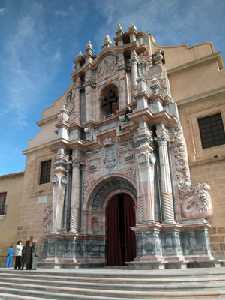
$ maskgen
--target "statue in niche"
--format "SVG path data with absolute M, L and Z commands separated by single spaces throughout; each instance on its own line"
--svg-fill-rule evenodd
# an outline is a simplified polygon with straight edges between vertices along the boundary
M 67 94 L 66 97 L 66 99 L 65 106 L 69 114 L 72 113 L 72 112 L 74 108 L 74 103 L 73 99 L 74 97 L 74 93 L 73 89 L 70 89 Z

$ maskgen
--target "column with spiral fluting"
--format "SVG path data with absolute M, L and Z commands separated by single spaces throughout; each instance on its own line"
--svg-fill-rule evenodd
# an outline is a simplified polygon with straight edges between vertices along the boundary
M 80 223 L 79 219 L 80 199 L 80 163 L 79 150 L 75 149 L 73 150 L 72 159 L 72 183 L 71 202 L 71 216 L 70 227 L 70 231 L 74 233 L 78 233 L 79 229 L 79 225 Z

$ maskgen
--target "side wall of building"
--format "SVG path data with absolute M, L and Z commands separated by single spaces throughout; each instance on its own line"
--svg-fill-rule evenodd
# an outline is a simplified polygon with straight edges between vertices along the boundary
M 40 169 L 41 161 L 51 160 L 51 171 L 53 171 L 53 162 L 52 158 L 53 154 L 46 146 L 45 148 L 34 151 L 27 153 L 27 159 L 26 168 L 24 176 L 24 196 L 21 202 L 19 208 L 19 215 L 17 235 L 19 239 L 21 239 L 24 241 L 28 239 L 32 236 L 36 241 L 40 242 L 43 237 L 44 233 L 48 231 L 48 220 L 51 213 L 52 191 L 52 186 L 51 182 L 40 184 Z
M 24 173 L 17 173 L 13 174 L 7 175 L 0 177 L 0 193 L 7 192 L 6 199 L 6 206 L 5 215 L 0 215 L 0 256 L 6 254 L 6 250 L 11 244 L 15 245 L 18 238 L 16 233 L 17 233 L 19 217 L 19 205 L 22 200 L 23 194 L 23 187 Z
M 202 147 L 199 128 L 197 122 L 197 118 L 214 114 L 220 112 L 223 119 L 225 122 L 225 94 L 223 95 L 217 95 L 202 99 L 189 104 L 183 105 L 180 108 L 180 114 L 188 149 L 189 157 L 189 162 L 191 170 L 192 179 L 194 183 L 201 182 L 206 182 L 211 188 L 211 193 L 213 204 L 213 214 L 209 221 L 212 226 L 210 233 L 211 244 L 214 255 L 219 258 L 223 258 L 225 255 L 225 145 L 216 146 L 204 149 Z

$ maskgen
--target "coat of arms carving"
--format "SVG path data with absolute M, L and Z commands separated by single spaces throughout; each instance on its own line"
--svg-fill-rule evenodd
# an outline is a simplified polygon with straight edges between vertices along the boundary
M 113 73 L 115 71 L 117 62 L 116 56 L 111 55 L 106 57 L 105 57 L 100 63 L 98 66 L 97 72 L 99 76 L 104 77 L 109 74 Z

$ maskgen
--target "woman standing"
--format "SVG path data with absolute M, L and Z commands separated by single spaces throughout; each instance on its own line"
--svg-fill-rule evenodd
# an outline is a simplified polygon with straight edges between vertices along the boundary
M 19 269 L 20 271 L 22 264 L 22 252 L 23 248 L 22 241 L 18 241 L 16 246 L 15 253 L 16 257 L 14 269 Z

